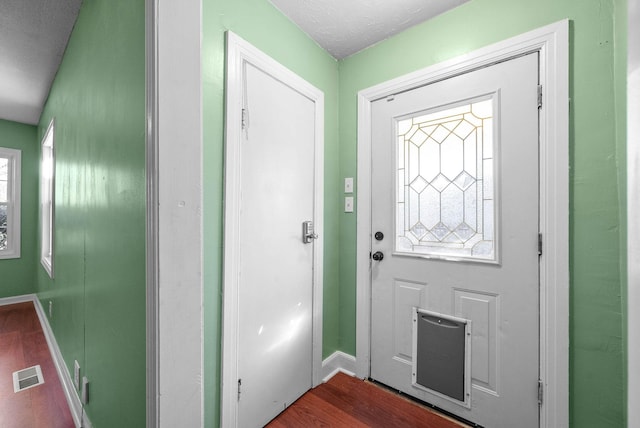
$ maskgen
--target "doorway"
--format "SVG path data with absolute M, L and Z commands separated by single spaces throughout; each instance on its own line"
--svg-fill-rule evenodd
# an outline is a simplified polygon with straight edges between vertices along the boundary
M 516 426 L 536 428 L 538 421 L 538 257 L 538 53 L 533 53 L 372 102 L 372 187 L 376 189 L 371 204 L 373 244 L 371 323 L 371 378 L 437 406 L 481 426 L 501 427 Z
M 222 425 L 247 427 L 264 425 L 320 381 L 322 334 L 322 297 L 323 93 L 232 33 L 228 33 L 226 158 L 225 163 L 225 239 L 223 331 L 223 389 Z
M 538 212 L 541 249 L 539 264 L 540 287 L 535 296 L 539 303 L 539 320 L 535 329 L 539 331 L 539 339 L 533 349 L 539 364 L 539 376 L 529 388 L 532 396 L 540 403 L 539 427 L 568 426 L 568 154 L 568 22 L 564 21 L 539 29 L 460 57 L 361 91 L 358 102 L 358 207 L 357 304 L 357 374 L 362 377 L 375 376 L 373 341 L 370 331 L 374 328 L 372 287 L 379 266 L 390 260 L 382 249 L 383 260 L 372 260 L 371 255 L 379 251 L 376 246 L 379 241 L 373 236 L 374 206 L 373 146 L 375 137 L 381 131 L 373 129 L 374 104 L 415 89 L 425 87 L 531 54 L 539 55 L 537 70 L 540 76 L 541 98 L 539 129 L 540 140 L 538 169 L 540 202 Z M 439 227 L 437 221 L 432 225 L 421 225 L 413 231 L 422 236 L 428 232 L 446 238 L 444 228 Z M 452 401 L 427 391 L 431 396 L 430 401 L 446 408 Z M 443 322 L 462 317 L 448 317 L 433 306 L 427 315 L 434 315 Z M 439 308 L 445 308 L 448 304 L 455 313 L 455 298 L 433 296 L 443 301 Z M 473 389 L 470 401 L 465 403 L 464 396 L 451 406 L 467 410 L 465 406 L 473 406 Z M 444 259 L 452 255 L 441 255 L 430 260 L 436 265 L 452 264 Z M 471 296 L 461 295 L 471 290 L 459 285 L 457 289 L 460 299 L 471 301 Z M 415 345 L 405 339 L 401 343 L 410 355 Z M 456 235 L 471 239 L 466 227 Z M 407 281 L 407 289 L 419 289 L 421 285 Z M 489 259 L 498 260 L 501 253 L 498 249 Z M 484 101 L 474 95 L 471 103 Z M 487 307 L 491 306 L 490 299 L 485 299 Z M 391 238 L 390 245 L 398 253 Z M 393 209 L 386 212 L 393 218 Z M 469 184 L 459 181 L 463 188 Z M 391 237 L 397 233 L 394 227 Z M 430 282 L 438 283 L 433 277 Z M 467 258 L 458 254 L 459 259 Z

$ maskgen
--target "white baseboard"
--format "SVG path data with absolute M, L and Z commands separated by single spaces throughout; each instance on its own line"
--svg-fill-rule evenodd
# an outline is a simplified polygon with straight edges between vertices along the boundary
M 0 306 L 4 305 L 27 302 L 33 302 L 37 314 L 51 354 L 60 382 L 69 406 L 72 417 L 77 428 L 92 428 L 92 425 L 83 410 L 82 404 L 73 384 L 70 374 L 65 363 L 58 345 L 42 306 L 39 300 L 35 294 L 26 295 L 6 298 L 0 298 Z
M 356 361 L 355 357 L 340 351 L 336 351 L 322 362 L 322 374 L 323 382 L 326 382 L 339 372 L 342 372 L 351 376 L 355 376 L 356 366 Z
M 12 304 L 28 302 L 33 301 L 37 297 L 33 294 L 29 294 L 27 295 L 15 296 L 3 298 L 0 298 L 0 306 L 2 306 Z

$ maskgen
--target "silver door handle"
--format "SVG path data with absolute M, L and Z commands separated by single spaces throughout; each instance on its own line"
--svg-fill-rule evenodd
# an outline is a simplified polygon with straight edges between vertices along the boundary
M 302 242 L 306 244 L 307 243 L 311 243 L 313 240 L 318 238 L 318 235 L 314 233 L 314 226 L 312 221 L 304 221 L 302 224 Z

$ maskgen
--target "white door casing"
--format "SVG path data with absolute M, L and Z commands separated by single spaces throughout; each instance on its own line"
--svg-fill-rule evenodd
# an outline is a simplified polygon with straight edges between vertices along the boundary
M 366 378 L 370 373 L 370 316 L 371 289 L 369 252 L 372 247 L 371 226 L 371 105 L 375 100 L 530 53 L 540 52 L 540 82 L 543 88 L 543 103 L 540 113 L 540 231 L 543 237 L 543 252 L 540 259 L 540 377 L 542 381 L 543 395 L 540 417 L 540 427 L 568 427 L 568 298 L 569 284 L 568 259 L 568 21 L 564 20 L 449 61 L 392 80 L 360 92 L 358 98 L 358 169 L 357 294 L 357 375 Z
M 179 0 L 146 0 L 146 41 L 147 137 L 146 158 L 147 193 L 147 287 L 147 426 L 165 428 L 180 426 L 198 427 L 204 425 L 203 344 L 202 209 L 202 98 L 201 55 L 202 12 L 201 1 L 185 3 Z
M 372 105 L 372 189 L 372 233 L 383 231 L 384 238 L 373 240 L 372 251 L 385 257 L 372 263 L 371 344 L 371 378 L 486 427 L 538 427 L 538 235 L 538 52 L 530 54 L 375 101 Z M 445 319 L 422 316 L 412 319 L 413 307 L 469 321 L 468 366 L 447 367 L 425 344 L 418 355 L 411 342 L 417 326 L 440 325 L 431 333 L 446 342 L 452 333 L 463 342 L 466 335 Z M 433 381 L 437 392 L 413 383 L 412 374 L 418 371 L 411 365 L 432 357 L 434 370 L 425 365 L 418 376 Z M 457 355 L 450 350 L 442 350 L 448 361 Z M 453 370 L 442 377 L 442 370 Z
M 227 32 L 227 107 L 225 169 L 225 212 L 222 391 L 222 427 L 263 425 L 304 392 L 320 382 L 322 335 L 322 271 L 322 267 L 323 129 L 323 93 L 234 34 Z M 312 220 L 318 237 L 310 243 L 302 243 L 302 221 Z

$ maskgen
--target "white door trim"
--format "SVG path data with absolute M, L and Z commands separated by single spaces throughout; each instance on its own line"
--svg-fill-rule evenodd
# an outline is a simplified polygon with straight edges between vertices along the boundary
M 230 31 L 227 34 L 227 77 L 226 100 L 224 240 L 222 368 L 222 385 L 221 426 L 234 428 L 237 424 L 237 378 L 238 297 L 237 293 L 239 268 L 239 233 L 241 174 L 240 144 L 242 140 L 242 118 L 243 98 L 242 63 L 247 62 L 272 76 L 307 97 L 315 103 L 315 153 L 314 226 L 319 238 L 315 240 L 315 246 L 313 262 L 313 319 L 312 382 L 314 387 L 321 382 L 322 366 L 322 312 L 323 280 L 323 200 L 324 196 L 323 181 L 324 157 L 324 94 L 319 90 Z
M 145 0 L 146 14 L 146 220 L 147 368 L 147 427 L 169 428 L 179 426 L 200 427 L 204 425 L 203 342 L 203 323 L 202 142 L 202 86 L 201 65 L 202 1 L 184 2 L 180 0 Z
M 540 81 L 543 87 L 543 106 L 540 112 L 540 230 L 543 235 L 544 247 L 540 262 L 540 376 L 544 386 L 544 397 L 541 409 L 540 427 L 567 428 L 569 421 L 569 234 L 569 145 L 568 141 L 569 115 L 568 20 L 563 20 L 461 56 L 365 89 L 358 93 L 358 140 L 357 145 L 358 161 L 357 266 L 356 373 L 360 378 L 368 377 L 370 372 L 370 324 L 371 280 L 370 276 L 371 220 L 371 102 L 395 93 L 408 90 L 532 52 L 540 52 Z

